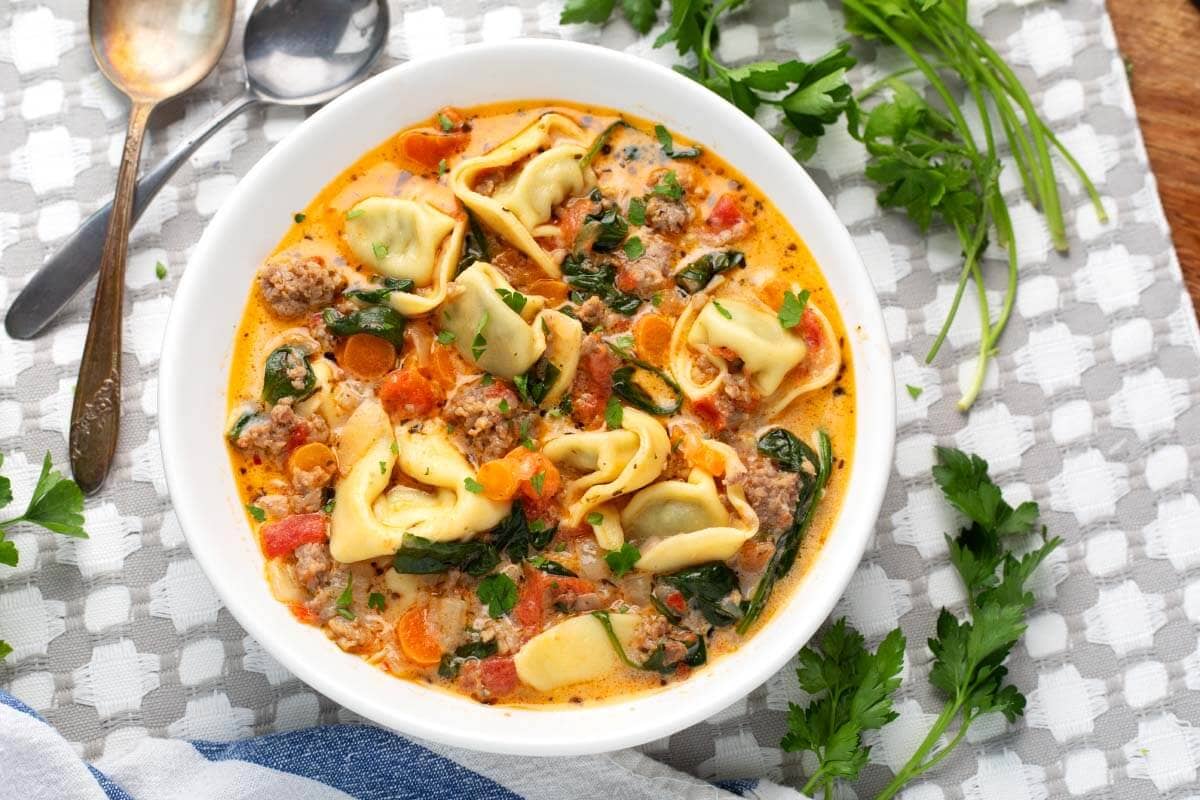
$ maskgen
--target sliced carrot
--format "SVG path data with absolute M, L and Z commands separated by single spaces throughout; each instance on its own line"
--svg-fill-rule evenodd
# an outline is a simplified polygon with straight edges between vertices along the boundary
M 564 282 L 552 279 L 545 278 L 534 281 L 529 288 L 531 293 L 545 297 L 551 306 L 556 306 L 561 304 L 566 301 L 568 294 L 569 287 Z
M 440 386 L 444 392 L 453 388 L 457 383 L 459 372 L 460 362 L 453 348 L 435 344 L 430 350 L 427 371 L 432 380 Z
M 643 359 L 657 366 L 661 366 L 664 362 L 670 342 L 673 327 L 671 321 L 667 317 L 654 313 L 649 313 L 639 318 L 634 326 L 633 331 L 636 350 Z
M 528 500 L 539 501 L 552 497 L 561 489 L 562 483 L 561 476 L 556 466 L 546 457 L 540 453 L 529 450 L 523 447 L 517 447 L 504 458 L 519 483 L 520 491 Z
M 706 445 L 700 436 L 689 430 L 683 435 L 680 448 L 685 458 L 692 467 L 698 468 L 714 476 L 720 476 L 724 474 L 726 466 L 724 456 L 716 450 Z
M 387 374 L 396 364 L 396 350 L 393 344 L 379 337 L 365 333 L 358 333 L 349 337 L 342 350 L 338 364 L 357 377 L 365 379 L 375 379 Z
M 758 288 L 757 293 L 760 298 L 766 305 L 775 310 L 779 310 L 783 305 L 785 293 L 790 289 L 790 285 L 785 281 L 779 278 L 773 278 L 762 286 Z
M 410 161 L 432 170 L 438 168 L 439 162 L 464 149 L 470 138 L 470 133 L 454 132 L 447 133 L 424 130 L 411 130 L 401 136 L 398 146 L 401 155 Z
M 420 665 L 433 665 L 440 661 L 442 650 L 435 632 L 431 628 L 426 607 L 418 606 L 410 609 L 401 617 L 396 628 L 397 641 L 404 655 L 411 661 Z
M 322 468 L 327 470 L 336 471 L 337 465 L 336 458 L 333 452 L 327 445 L 317 442 L 309 442 L 295 449 L 289 456 L 288 462 L 291 472 L 303 471 L 307 472 L 318 468 Z
M 483 487 L 483 493 L 488 499 L 499 502 L 510 500 L 517 494 L 520 484 L 519 480 L 513 469 L 513 464 L 504 458 L 487 462 L 481 465 L 477 474 L 477 480 Z

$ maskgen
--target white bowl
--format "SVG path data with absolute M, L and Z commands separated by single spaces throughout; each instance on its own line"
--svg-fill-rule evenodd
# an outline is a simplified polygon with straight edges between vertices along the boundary
M 314 114 L 252 168 L 208 225 L 178 286 L 166 332 L 160 371 L 160 426 L 166 476 L 175 508 L 192 551 L 233 617 L 279 662 L 308 685 L 359 714 L 405 734 L 483 751 L 529 755 L 569 755 L 600 752 L 643 743 L 672 733 L 718 712 L 763 683 L 795 654 L 828 615 L 850 579 L 871 535 L 890 473 L 895 429 L 892 360 L 878 300 L 849 234 L 822 193 L 792 157 L 758 124 L 707 90 L 661 66 L 608 49 L 550 40 L 520 40 L 458 49 L 444 55 L 398 66 L 369 80 Z M 226 391 L 234 336 L 257 265 L 276 247 L 294 212 L 368 149 L 446 104 L 470 106 L 500 99 L 562 99 L 615 108 L 661 122 L 722 155 L 772 199 L 807 243 L 824 272 L 845 323 L 857 381 L 857 437 L 847 498 L 828 541 L 797 589 L 765 627 L 737 650 L 664 690 L 603 705 L 536 710 L 491 706 L 396 678 L 337 648 L 319 629 L 301 623 L 271 595 L 263 574 L 263 558 L 247 523 L 225 449 Z

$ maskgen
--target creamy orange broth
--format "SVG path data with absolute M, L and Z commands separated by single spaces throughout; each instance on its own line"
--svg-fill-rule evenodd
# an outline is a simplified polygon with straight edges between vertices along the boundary
M 751 232 L 727 246 L 744 252 L 748 268 L 725 273 L 728 296 L 754 295 L 747 274 L 774 265 L 779 276 L 809 289 L 809 304 L 823 311 L 835 331 L 843 365 L 833 383 L 801 396 L 770 424 L 787 428 L 807 442 L 818 429 L 828 432 L 833 444 L 834 468 L 794 567 L 777 585 L 768 606 L 747 635 L 766 624 L 809 568 L 843 504 L 854 447 L 855 384 L 845 330 L 818 264 L 774 204 L 718 155 L 706 150 L 695 160 L 667 160 L 650 134 L 655 123 L 606 109 L 550 101 L 522 101 L 458 109 L 470 126 L 467 148 L 445 159 L 447 171 L 461 160 L 491 151 L 550 110 L 560 112 L 576 120 L 591 139 L 620 117 L 639 130 L 618 129 L 592 164 L 601 188 L 635 193 L 644 191 L 651 172 L 666 167 L 677 172 L 695 214 L 690 226 L 700 226 L 719 196 L 731 193 L 749 220 Z M 343 238 L 347 213 L 357 202 L 372 196 L 412 195 L 419 185 L 421 195 L 446 212 L 461 215 L 461 207 L 448 186 L 449 176 L 406 159 L 401 147 L 401 132 L 359 158 L 300 210 L 274 252 L 296 252 L 346 264 L 366 281 L 372 272 L 359 263 Z M 352 649 L 395 675 L 460 691 L 467 690 L 437 676 L 437 667 L 413 664 L 391 638 L 401 613 L 385 582 L 388 557 L 352 565 L 355 616 L 364 615 L 363 597 L 374 591 L 384 596 L 386 607 L 378 613 L 384 624 L 375 641 Z M 251 288 L 237 336 L 228 388 L 231 409 L 261 394 L 264 361 L 276 336 L 305 322 L 278 318 L 264 301 L 262 291 Z M 521 705 L 603 701 L 666 685 L 668 676 L 622 668 L 603 679 L 540 692 L 521 683 L 501 697 L 483 697 L 484 701 Z M 229 447 L 242 498 L 249 508 L 271 489 L 271 481 L 287 480 L 286 463 Z M 516 289 L 529 295 L 532 281 L 543 276 L 525 259 L 513 257 L 501 267 Z M 419 340 L 427 348 L 435 333 L 430 317 L 409 319 L 402 360 Z M 707 641 L 709 661 L 737 647 L 741 639 L 730 626 L 715 629 Z M 318 624 L 322 621 L 293 598 L 291 605 L 300 619 Z M 640 149 L 639 159 L 623 166 L 617 157 L 631 144 Z M 567 559 L 575 550 L 555 551 L 553 542 L 544 555 Z M 437 116 L 416 127 L 439 133 Z M 503 244 L 489 231 L 493 260 Z M 269 564 L 268 577 L 276 586 L 279 570 Z M 286 570 L 291 555 L 272 560 Z M 655 312 L 647 301 L 637 314 Z M 692 144 L 675 136 L 676 148 Z M 694 417 L 686 404 L 681 415 Z M 262 523 L 248 516 L 255 529 Z

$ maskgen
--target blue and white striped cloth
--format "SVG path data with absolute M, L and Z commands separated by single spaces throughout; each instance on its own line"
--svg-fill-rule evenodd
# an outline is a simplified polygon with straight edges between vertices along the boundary
M 140 737 L 89 765 L 41 716 L 10 695 L 0 691 L 0 782 L 5 797 L 26 800 L 327 800 L 559 800 L 597 798 L 608 800 L 731 800 L 739 796 L 759 800 L 801 800 L 798 792 L 763 781 L 744 781 L 716 786 L 676 771 L 631 749 L 584 758 L 525 758 L 491 755 L 415 743 L 381 728 L 365 725 L 332 725 L 226 743 Z

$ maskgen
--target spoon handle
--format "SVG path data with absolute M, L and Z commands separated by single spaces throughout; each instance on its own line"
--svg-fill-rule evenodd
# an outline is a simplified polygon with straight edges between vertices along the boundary
M 101 253 L 113 208 L 112 200 L 87 218 L 76 231 L 41 267 L 13 301 L 5 318 L 6 331 L 14 339 L 32 339 L 41 333 L 99 270 Z M 134 224 L 167 182 L 189 156 L 222 127 L 243 111 L 261 101 L 246 88 L 239 95 L 227 103 L 204 125 L 180 143 L 138 181 L 133 203 L 132 220 Z
M 111 466 L 118 439 L 121 395 L 121 353 L 124 279 L 129 233 L 131 227 L 136 176 L 147 122 L 155 103 L 133 100 L 114 198 L 113 209 L 100 259 L 100 271 L 74 397 L 69 436 L 69 454 L 74 478 L 84 492 L 90 495 L 100 488 Z

